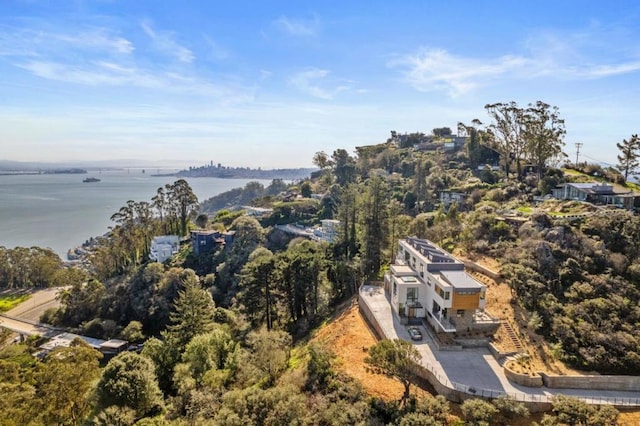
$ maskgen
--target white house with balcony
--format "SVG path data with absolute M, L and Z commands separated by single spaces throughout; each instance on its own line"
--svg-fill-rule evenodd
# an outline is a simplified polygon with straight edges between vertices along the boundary
M 180 240 L 177 235 L 165 235 L 163 236 L 158 236 L 154 237 L 151 243 L 151 247 L 149 257 L 152 261 L 156 261 L 162 263 L 171 258 L 174 254 L 178 253 L 179 249 Z
M 484 312 L 486 302 L 486 286 L 469 275 L 464 268 L 464 264 L 449 253 L 428 240 L 410 237 L 399 241 L 397 257 L 384 279 L 385 289 L 390 297 L 393 312 L 404 322 L 408 322 L 426 320 L 437 332 L 454 333 L 477 331 L 495 332 L 500 323 Z

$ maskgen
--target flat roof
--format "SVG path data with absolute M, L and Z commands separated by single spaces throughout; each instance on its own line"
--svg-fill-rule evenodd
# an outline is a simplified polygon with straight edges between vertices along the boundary
M 417 272 L 407 265 L 397 265 L 395 264 L 390 266 L 393 274 L 396 276 L 406 275 L 413 276 L 417 276 Z
M 459 271 L 454 270 L 452 271 L 440 271 L 440 273 L 445 280 L 450 283 L 453 288 L 460 290 L 480 290 L 486 287 L 472 277 L 465 271 Z

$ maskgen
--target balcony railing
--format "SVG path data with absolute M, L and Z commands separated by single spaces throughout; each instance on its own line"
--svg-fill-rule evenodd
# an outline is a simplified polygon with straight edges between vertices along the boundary
M 436 324 L 445 332 L 449 333 L 450 332 L 455 332 L 457 331 L 456 326 L 452 322 L 447 319 L 442 317 L 441 313 L 430 313 L 429 315 L 431 319 L 433 319 Z

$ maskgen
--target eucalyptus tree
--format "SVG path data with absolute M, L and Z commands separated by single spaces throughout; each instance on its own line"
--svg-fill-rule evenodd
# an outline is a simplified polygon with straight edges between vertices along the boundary
M 505 174 L 508 176 L 510 171 L 512 162 L 516 165 L 517 178 L 521 177 L 521 160 L 523 159 L 526 149 L 526 142 L 523 136 L 524 131 L 523 114 L 523 109 L 518 106 L 516 102 L 512 101 L 508 103 L 495 103 L 485 105 L 485 109 L 490 117 L 494 121 L 487 127 L 490 137 L 490 143 L 493 147 L 500 155 Z
M 562 150 L 564 145 L 563 137 L 566 133 L 564 120 L 560 118 L 558 107 L 549 105 L 538 100 L 535 104 L 529 104 L 522 116 L 524 127 L 523 137 L 526 143 L 526 157 L 530 163 L 536 166 L 538 177 L 541 177 L 550 160 L 565 155 Z
M 168 206 L 167 194 L 164 187 L 159 187 L 157 190 L 156 195 L 151 198 L 153 208 L 155 209 L 158 215 L 160 222 L 160 227 L 163 233 L 167 233 L 166 223 L 165 222 L 166 210 Z
M 615 144 L 621 153 L 617 156 L 618 162 L 618 168 L 623 174 L 626 182 L 629 174 L 634 174 L 638 172 L 638 168 L 640 165 L 640 139 L 637 134 L 633 134 L 629 140 L 624 139 L 621 143 Z
M 177 216 L 180 225 L 178 231 L 182 235 L 187 235 L 187 223 L 190 216 L 194 213 L 195 209 L 198 205 L 198 201 L 197 197 L 189 185 L 187 181 L 183 179 L 179 179 L 168 187 L 169 203 L 171 207 L 171 211 Z

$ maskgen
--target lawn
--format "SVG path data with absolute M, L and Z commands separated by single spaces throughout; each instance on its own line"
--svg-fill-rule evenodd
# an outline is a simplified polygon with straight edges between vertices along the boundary
M 0 313 L 8 311 L 15 307 L 21 303 L 27 300 L 31 297 L 29 294 L 9 294 L 7 295 L 0 295 Z

